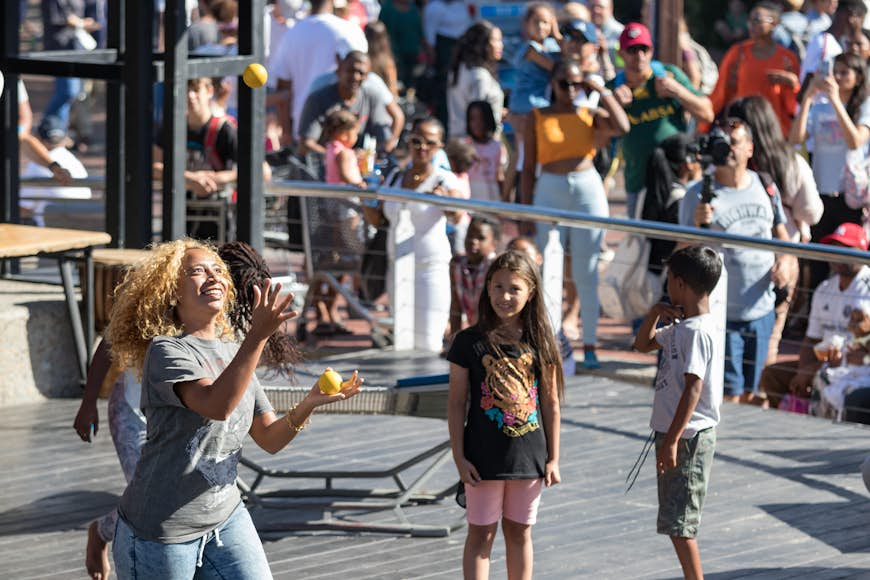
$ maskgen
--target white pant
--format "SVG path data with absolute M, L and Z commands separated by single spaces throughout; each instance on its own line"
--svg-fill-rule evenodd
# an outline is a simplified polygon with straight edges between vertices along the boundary
M 415 267 L 414 314 L 414 348 L 432 352 L 440 352 L 443 345 L 443 338 L 449 319 L 451 298 L 450 285 L 449 262 L 416 262 Z

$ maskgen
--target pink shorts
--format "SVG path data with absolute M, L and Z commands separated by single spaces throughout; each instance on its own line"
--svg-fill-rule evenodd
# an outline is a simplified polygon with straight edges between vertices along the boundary
M 520 524 L 531 525 L 535 523 L 540 499 L 543 479 L 505 480 L 483 480 L 475 486 L 465 484 L 466 504 L 466 515 L 468 523 L 472 525 L 485 526 L 496 523 L 503 517 Z

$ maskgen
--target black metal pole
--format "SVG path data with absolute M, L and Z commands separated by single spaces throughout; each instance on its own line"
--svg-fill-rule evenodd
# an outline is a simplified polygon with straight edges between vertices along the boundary
M 123 243 L 128 248 L 143 248 L 152 241 L 152 159 L 151 150 L 153 138 L 153 129 L 152 125 L 153 111 L 152 81 L 153 77 L 152 55 L 153 3 L 139 0 L 126 0 L 124 71 L 125 93 L 124 100 L 126 108 L 118 113 L 124 115 L 125 188 L 124 193 L 125 225 Z
M 264 157 L 265 109 L 265 88 L 253 89 L 239 81 L 238 174 L 237 226 L 237 238 L 250 244 L 260 252 L 264 245 L 263 233 L 265 212 L 262 168 Z M 255 56 L 255 62 L 261 62 L 264 54 L 263 39 L 263 0 L 251 0 L 245 3 L 240 3 L 239 26 L 239 54 Z
M 162 211 L 163 221 L 162 232 L 163 240 L 179 239 L 185 235 L 186 193 L 184 174 L 186 166 L 186 124 L 187 64 L 188 53 L 187 44 L 187 27 L 184 0 L 167 0 L 164 16 L 164 33 L 165 51 L 162 144 L 163 155 L 163 204 Z
M 125 94 L 123 84 L 118 81 L 107 81 L 106 151 L 109 152 L 106 156 L 105 214 L 105 229 L 112 237 L 112 246 L 124 248 L 126 244 L 125 211 L 125 178 L 126 152 L 124 147 L 125 139 L 125 127 L 123 122 L 125 105 Z M 124 28 L 125 2 L 113 1 L 108 3 L 107 46 L 116 50 L 119 55 L 125 53 Z
M 0 95 L 0 116 L 2 114 L 3 134 L 0 138 L 0 221 L 18 223 L 19 219 L 19 152 L 18 129 L 18 93 L 17 89 L 18 75 L 8 71 L 5 62 L 7 58 L 17 57 L 19 53 L 20 33 L 20 2 L 3 2 L 3 20 L 2 25 L 3 35 L 0 59 L 1 68 L 5 71 L 5 83 L 2 95 Z

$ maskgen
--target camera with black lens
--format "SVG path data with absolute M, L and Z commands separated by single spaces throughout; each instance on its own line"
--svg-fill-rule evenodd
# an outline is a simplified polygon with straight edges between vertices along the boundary
M 716 166 L 723 166 L 726 164 L 731 151 L 731 141 L 730 137 L 724 130 L 719 127 L 713 127 L 708 134 L 700 136 L 698 140 L 698 153 L 700 162 L 705 166 L 713 165 Z

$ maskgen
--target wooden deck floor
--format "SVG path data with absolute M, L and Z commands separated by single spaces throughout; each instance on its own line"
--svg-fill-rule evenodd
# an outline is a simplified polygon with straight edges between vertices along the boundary
M 707 578 L 870 578 L 870 500 L 857 471 L 868 450 L 867 429 L 749 407 L 726 406 L 700 539 Z M 668 540 L 655 534 L 655 486 L 652 461 L 648 461 L 634 489 L 626 495 L 624 480 L 646 438 L 652 392 L 648 389 L 603 378 L 575 376 L 570 382 L 563 414 L 563 484 L 545 492 L 535 533 L 536 578 L 676 578 L 680 572 Z M 81 443 L 70 428 L 79 401 L 55 400 L 0 410 L 0 578 L 84 578 L 83 552 L 87 522 L 113 507 L 124 484 L 106 428 L 91 446 Z M 464 532 L 445 538 L 421 538 L 335 533 L 290 533 L 264 543 L 276 578 L 459 578 Z M 291 448 L 272 458 L 248 446 L 250 456 L 271 465 L 297 468 L 380 467 L 400 461 L 446 437 L 444 421 L 403 417 L 321 415 Z M 462 514 L 451 500 L 442 504 L 408 508 L 413 522 L 442 524 Z M 260 524 L 320 517 L 320 512 L 305 510 L 280 512 L 254 510 L 255 521 Z M 366 357 L 373 381 L 391 371 L 382 358 Z M 437 473 L 431 487 L 446 486 L 456 480 L 450 464 Z M 494 555 L 493 578 L 504 577 L 504 550 L 498 543 Z M 384 355 L 395 364 L 417 366 L 413 357 Z M 389 513 L 360 515 L 371 520 L 389 520 Z M 445 362 L 434 360 L 428 370 L 441 370 Z

